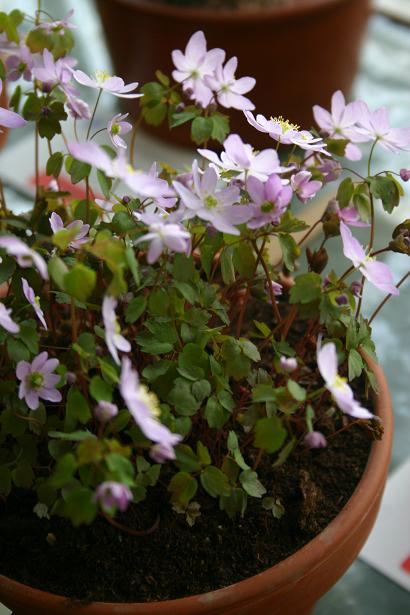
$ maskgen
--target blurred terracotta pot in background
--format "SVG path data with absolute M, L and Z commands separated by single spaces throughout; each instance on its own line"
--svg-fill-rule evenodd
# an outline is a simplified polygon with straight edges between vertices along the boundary
M 1 127 L 0 130 L 1 130 L 0 135 L 0 148 L 1 150 L 4 146 L 7 140 L 8 133 L 8 129 L 4 127 Z M 0 107 L 7 107 L 8 103 L 7 95 L 6 90 L 4 85 L 3 89 L 0 95 Z
M 183 49 L 192 33 L 202 28 L 208 41 L 208 48 L 223 47 L 229 57 L 236 55 L 239 61 L 237 76 L 254 76 L 258 82 L 249 96 L 256 106 L 256 111 L 267 116 L 284 116 L 292 122 L 309 129 L 313 120 L 311 108 L 315 103 L 328 108 L 332 93 L 339 88 L 348 96 L 357 70 L 360 48 L 370 10 L 370 0 L 296 0 L 266 8 L 249 8 L 240 10 L 195 8 L 176 6 L 150 0 L 96 0 L 101 17 L 116 73 L 128 81 L 138 81 L 142 83 L 153 80 L 157 68 L 169 75 L 172 69 L 171 52 L 175 48 Z M 231 117 L 232 130 L 239 133 L 254 145 L 266 144 L 266 136 L 260 135 L 249 126 L 241 113 L 234 111 Z M 154 132 L 177 142 L 188 142 L 188 132 L 181 127 L 171 132 L 161 127 Z

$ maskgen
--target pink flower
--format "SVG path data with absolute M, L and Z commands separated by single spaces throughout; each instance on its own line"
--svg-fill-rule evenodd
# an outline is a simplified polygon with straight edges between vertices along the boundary
M 226 108 L 232 108 L 240 110 L 251 110 L 255 108 L 254 104 L 242 94 L 248 93 L 255 86 L 256 80 L 251 77 L 243 77 L 239 79 L 235 79 L 235 74 L 238 63 L 237 57 L 233 57 L 223 66 L 220 64 L 216 66 L 214 74 L 210 76 L 205 76 L 204 80 L 207 85 L 216 93 L 216 97 L 219 104 Z
M 403 150 L 410 150 L 410 128 L 402 129 L 390 127 L 387 107 L 382 107 L 372 113 L 363 101 L 360 106 L 357 133 L 362 136 L 368 141 L 375 140 L 385 149 L 394 153 Z
M 406 182 L 410 180 L 410 169 L 409 169 L 404 168 L 400 169 L 400 177 L 402 180 L 402 181 Z
M 20 332 L 20 326 L 12 320 L 11 316 L 12 310 L 7 308 L 4 304 L 0 302 L 0 324 L 3 328 L 9 332 L 14 334 Z
M 254 177 L 250 177 L 247 184 L 247 188 L 251 201 L 250 207 L 253 215 L 251 219 L 247 224 L 248 228 L 255 229 L 271 223 L 278 224 L 282 215 L 288 207 L 292 197 L 292 190 L 290 186 L 283 186 L 282 182 L 278 175 L 272 174 L 265 183 L 260 181 Z
M 120 391 L 128 409 L 139 427 L 146 437 L 156 443 L 162 445 L 162 453 L 166 452 L 168 459 L 175 459 L 175 454 L 173 448 L 182 440 L 181 436 L 172 432 L 164 425 L 159 420 L 160 411 L 159 402 L 155 395 L 149 391 L 145 386 L 140 384 L 138 374 L 132 367 L 131 360 L 127 357 L 123 357 L 122 364 L 120 382 Z
M 120 135 L 128 134 L 132 129 L 132 125 L 128 122 L 122 121 L 129 115 L 128 113 L 124 114 L 119 113 L 113 116 L 109 121 L 107 127 L 108 134 L 113 145 L 117 148 L 122 148 L 126 149 L 127 147 L 126 143 Z
M 38 271 L 44 280 L 48 280 L 48 274 L 47 265 L 43 258 L 35 251 L 31 249 L 21 240 L 13 235 L 5 235 L 0 237 L 0 248 L 2 248 L 10 255 L 15 257 L 20 267 L 25 268 L 34 266 Z
M 225 151 L 222 152 L 220 158 L 214 151 L 206 149 L 198 149 L 199 154 L 211 162 L 210 166 L 214 168 L 219 172 L 220 169 L 237 172 L 235 179 L 244 180 L 251 176 L 256 177 L 262 181 L 266 181 L 271 173 L 279 173 L 288 171 L 289 169 L 281 166 L 277 152 L 273 149 L 267 149 L 257 152 L 253 149 L 251 145 L 244 143 L 239 135 L 235 134 L 230 134 L 223 143 Z
M 60 216 L 54 211 L 49 218 L 50 226 L 54 234 L 62 230 L 70 230 L 74 229 L 77 231 L 73 240 L 68 245 L 73 249 L 77 249 L 83 244 L 88 242 L 88 238 L 87 235 L 90 227 L 91 226 L 87 224 L 83 224 L 82 220 L 75 220 L 66 226 L 65 226 Z
M 157 261 L 162 252 L 167 248 L 174 252 L 189 254 L 191 246 L 191 235 L 186 229 L 179 224 L 168 222 L 167 217 L 163 218 L 150 212 L 141 214 L 141 221 L 148 226 L 149 232 L 145 234 L 135 241 L 135 245 L 142 242 L 150 242 L 150 246 L 147 255 L 147 262 L 151 264 Z
M 173 184 L 183 203 L 186 208 L 185 219 L 190 219 L 196 216 L 211 223 L 216 229 L 224 233 L 235 235 L 240 235 L 239 230 L 234 226 L 247 221 L 251 215 L 251 211 L 248 206 L 234 205 L 240 198 L 240 193 L 239 188 L 232 186 L 217 190 L 218 176 L 214 168 L 208 167 L 201 177 L 196 160 L 192 167 L 194 186 L 192 191 L 175 180 Z
M 331 112 L 327 111 L 323 108 L 317 105 L 313 106 L 313 111 L 316 122 L 323 132 L 333 139 L 348 139 L 354 143 L 368 140 L 358 133 L 356 124 L 360 114 L 360 107 L 362 103 L 358 101 L 346 104 L 344 94 L 339 90 L 333 94 L 331 102 Z M 347 159 L 354 160 L 360 160 L 362 156 L 360 149 L 351 143 L 346 146 L 345 155 Z
M 74 9 L 71 9 L 62 20 L 58 20 L 49 22 L 44 22 L 40 23 L 37 27 L 39 29 L 44 29 L 48 32 L 58 32 L 62 37 L 64 34 L 66 29 L 76 29 L 77 26 L 73 24 L 68 21 L 74 13 Z
M 374 415 L 361 406 L 359 402 L 354 399 L 353 392 L 346 380 L 338 375 L 338 370 L 336 348 L 333 343 L 328 343 L 321 347 L 318 342 L 317 355 L 317 362 L 320 373 L 325 382 L 326 387 L 332 395 L 334 400 L 342 412 L 359 419 L 370 419 Z
M 331 213 L 335 213 L 341 221 L 350 226 L 359 227 L 369 227 L 370 224 L 362 221 L 358 211 L 353 205 L 348 207 L 342 208 L 341 209 L 336 199 L 332 199 L 328 204 L 327 211 Z
M 296 370 L 298 366 L 296 358 L 292 357 L 288 357 L 282 356 L 280 358 L 280 367 L 285 371 L 290 373 Z
M 51 52 L 46 47 L 43 51 L 42 60 L 43 66 L 34 66 L 32 69 L 32 73 L 35 79 L 46 85 L 48 89 L 58 84 L 63 87 L 68 86 L 72 79 L 72 67 L 76 64 L 76 60 L 68 56 L 55 60 Z
M 0 107 L 0 126 L 8 128 L 14 128 L 24 126 L 27 122 L 18 114 L 8 109 Z M 1 94 L 3 86 L 2 80 L 0 78 L 0 94 Z
M 356 238 L 352 234 L 349 228 L 344 222 L 340 222 L 340 230 L 343 246 L 343 252 L 345 256 L 353 262 L 354 267 L 359 269 L 364 276 L 376 287 L 386 293 L 394 295 L 399 295 L 399 290 L 394 286 L 391 270 L 386 264 L 379 262 L 373 257 L 367 256 L 364 249 Z
M 117 364 L 120 365 L 120 360 L 118 354 L 117 349 L 123 352 L 131 352 L 131 345 L 129 341 L 121 335 L 121 329 L 118 323 L 115 311 L 117 305 L 117 301 L 113 296 L 105 295 L 102 306 L 102 312 L 105 331 L 105 337 L 106 343 L 111 355 Z
M 208 106 L 213 97 L 212 89 L 205 83 L 205 77 L 212 76 L 217 67 L 222 65 L 225 58 L 225 52 L 221 49 L 217 48 L 207 51 L 207 44 L 203 31 L 198 31 L 193 34 L 188 42 L 184 53 L 180 50 L 174 50 L 172 53 L 172 59 L 176 68 L 172 74 L 173 78 L 178 82 L 183 84 L 184 91 L 191 92 L 191 98 L 197 101 L 204 107 Z
M 20 361 L 17 365 L 16 372 L 17 378 L 21 381 L 19 389 L 19 399 L 25 399 L 26 403 L 31 410 L 36 410 L 39 406 L 39 400 L 42 399 L 53 402 L 60 402 L 62 398 L 61 393 L 55 388 L 60 380 L 60 376 L 53 373 L 59 364 L 58 358 L 48 359 L 48 353 L 44 351 L 33 360 L 31 364 L 25 361 Z
M 97 405 L 94 410 L 94 414 L 99 421 L 104 423 L 109 421 L 113 418 L 118 414 L 118 408 L 116 404 L 107 401 L 101 400 Z
M 313 198 L 322 186 L 322 182 L 315 180 L 311 180 L 312 174 L 307 171 L 301 171 L 291 176 L 291 185 L 292 189 L 298 198 L 301 202 L 306 203 L 309 199 Z
M 255 118 L 251 111 L 244 111 L 245 116 L 249 124 L 250 124 L 259 131 L 269 134 L 269 136 L 284 145 L 295 145 L 305 150 L 314 151 L 327 155 L 326 146 L 321 138 L 314 137 L 310 132 L 304 130 L 300 130 L 298 126 L 280 117 L 267 120 L 263 115 L 259 114 Z
M 81 70 L 74 70 L 73 75 L 74 79 L 80 84 L 94 89 L 98 89 L 112 94 L 115 96 L 123 98 L 134 98 L 141 97 L 143 94 L 130 93 L 138 87 L 138 82 L 134 82 L 127 85 L 126 86 L 122 78 L 115 76 L 111 76 L 103 70 L 97 70 L 94 77 L 89 76 Z
M 11 82 L 20 79 L 22 76 L 26 81 L 30 81 L 32 77 L 31 71 L 35 64 L 35 60 L 37 60 L 37 54 L 32 54 L 28 47 L 23 43 L 14 50 L 12 54 L 8 56 L 5 63 L 7 71 L 7 81 Z
M 303 442 L 307 447 L 312 449 L 323 448 L 327 446 L 327 441 L 325 437 L 321 432 L 317 431 L 311 431 L 305 435 Z
M 122 512 L 126 510 L 129 504 L 133 499 L 133 495 L 129 487 L 121 483 L 113 481 L 107 481 L 100 484 L 97 488 L 94 495 L 94 501 L 99 502 L 101 506 L 108 514 L 113 514 L 117 508 Z
M 21 278 L 23 290 L 25 296 L 27 300 L 32 306 L 38 318 L 42 324 L 46 331 L 47 329 L 47 325 L 44 316 L 43 310 L 41 309 L 39 297 L 36 296 L 34 291 L 32 287 L 30 286 L 25 278 Z

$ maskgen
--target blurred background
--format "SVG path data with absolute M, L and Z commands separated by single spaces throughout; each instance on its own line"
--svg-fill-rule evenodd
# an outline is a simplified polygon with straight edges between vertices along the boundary
M 76 46 L 73 53 L 79 60 L 78 67 L 88 73 L 104 69 L 129 81 L 145 82 L 154 78 L 155 68 L 170 72 L 170 50 L 184 47 L 191 33 L 199 29 L 204 30 L 210 45 L 226 48 L 229 55 L 239 55 L 239 74 L 257 77 L 257 88 L 250 95 L 259 112 L 269 116 L 282 115 L 308 129 L 312 123 L 311 107 L 315 102 L 329 109 L 331 93 L 340 87 L 348 97 L 364 99 L 372 109 L 385 105 L 390 109 L 391 124 L 398 127 L 410 126 L 410 0 L 293 0 L 276 11 L 261 8 L 242 18 L 232 11 L 230 15 L 217 9 L 199 12 L 181 4 L 200 5 L 200 0 L 169 0 L 166 10 L 160 0 L 118 0 L 42 0 L 42 8 L 56 18 L 62 18 L 72 7 L 76 11 L 70 20 L 76 24 Z M 393 471 L 410 456 L 410 410 L 408 401 L 410 374 L 410 284 L 402 288 L 400 302 L 389 301 L 374 324 L 374 335 L 378 349 L 378 355 L 387 375 L 392 393 L 396 420 L 396 430 L 392 466 Z M 405 615 L 410 613 L 410 593 L 359 559 L 336 586 L 317 605 L 313 615 Z M 16 183 L 16 166 L 29 178 L 33 173 L 30 164 L 33 142 L 31 133 L 23 130 L 13 132 L 6 148 L 0 154 L 0 174 L 7 188 L 7 200 L 14 210 L 23 211 L 29 207 L 30 181 Z M 184 147 L 187 135 L 178 129 L 165 142 L 161 131 L 142 132 L 137 142 L 137 164 L 147 170 L 154 160 L 167 162 L 181 168 L 192 160 L 193 147 Z M 388 244 L 394 226 L 410 215 L 410 199 L 408 195 L 397 214 L 380 214 L 377 224 L 380 246 Z M 374 168 L 398 170 L 402 167 L 410 168 L 410 152 L 392 157 L 379 148 Z M 240 113 L 235 114 L 232 125 L 254 146 L 269 147 L 269 139 L 261 140 L 260 133 L 250 132 Z M 0 10 L 8 11 L 17 8 L 33 14 L 37 4 L 34 0 L 2 0 Z M 408 269 L 408 256 L 394 255 L 388 262 L 397 281 Z M 366 285 L 364 313 L 369 314 L 382 298 L 376 289 Z M 118 98 L 102 97 L 103 111 L 101 125 L 117 110 Z M 323 202 L 311 204 L 311 212 L 316 213 L 324 208 L 332 195 L 328 194 Z M 406 486 L 409 492 L 410 475 Z

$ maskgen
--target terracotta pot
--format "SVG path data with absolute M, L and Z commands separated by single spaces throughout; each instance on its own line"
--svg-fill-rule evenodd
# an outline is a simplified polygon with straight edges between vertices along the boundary
M 390 459 L 393 431 L 393 415 L 388 387 L 381 367 L 371 365 L 375 370 L 380 392 L 376 399 L 376 410 L 384 426 L 384 439 L 373 444 L 367 467 L 354 493 L 344 508 L 323 532 L 294 554 L 263 573 L 217 591 L 176 600 L 151 603 L 118 604 L 102 603 L 83 604 L 79 602 L 75 603 L 66 598 L 31 588 L 0 575 L 0 601 L 13 610 L 15 615 L 149 615 L 308 615 L 317 601 L 345 572 L 359 553 L 375 521 L 383 491 Z
M 262 9 L 214 10 L 173 6 L 150 0 L 96 0 L 116 72 L 127 80 L 145 83 L 154 79 L 155 72 L 158 68 L 170 75 L 172 68 L 171 51 L 176 48 L 183 49 L 191 34 L 200 29 L 204 31 L 210 47 L 221 47 L 227 50 L 227 58 L 236 55 L 239 60 L 238 76 L 250 75 L 257 79 L 256 87 L 249 95 L 256 106 L 257 112 L 269 116 L 283 116 L 307 129 L 313 124 L 312 105 L 319 104 L 328 108 L 332 93 L 339 88 L 348 95 L 357 69 L 360 46 L 370 9 L 370 0 L 299 0 Z M 249 126 L 241 112 L 230 110 L 232 132 L 238 132 L 248 141 L 257 146 L 267 147 L 268 139 Z M 149 128 L 164 138 L 177 142 L 189 143 L 188 129 L 182 126 L 170 131 L 164 126 L 157 129 Z M 135 102 L 130 110 L 135 112 Z

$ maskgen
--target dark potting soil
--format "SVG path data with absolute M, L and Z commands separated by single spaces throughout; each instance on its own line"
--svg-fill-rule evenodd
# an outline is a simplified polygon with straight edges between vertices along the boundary
M 263 8 L 269 7 L 274 5 L 295 4 L 302 2 L 304 0 L 156 0 L 156 2 L 168 4 L 174 6 L 180 6 L 190 8 L 204 8 L 212 10 L 223 9 Z
M 308 452 L 300 449 L 283 466 L 272 468 L 271 464 L 259 465 L 258 472 L 269 493 L 280 499 L 286 512 L 279 520 L 262 508 L 260 500 L 249 498 L 246 517 L 230 520 L 224 512 L 219 511 L 217 501 L 205 495 L 196 498 L 201 504 L 201 514 L 193 528 L 189 527 L 184 517 L 173 512 L 169 504 L 165 486 L 156 486 L 148 501 L 131 507 L 117 519 L 129 527 L 137 529 L 149 528 L 159 520 L 158 528 L 149 535 L 134 536 L 118 531 L 101 516 L 93 525 L 74 529 L 62 518 L 40 519 L 31 512 L 36 501 L 27 492 L 19 491 L 0 504 L 0 573 L 32 586 L 83 601 L 138 602 L 170 599 L 217 589 L 259 573 L 295 552 L 314 537 L 335 517 L 351 496 L 364 470 L 371 445 L 371 437 L 366 427 L 357 424 L 329 438 L 328 448 Z

